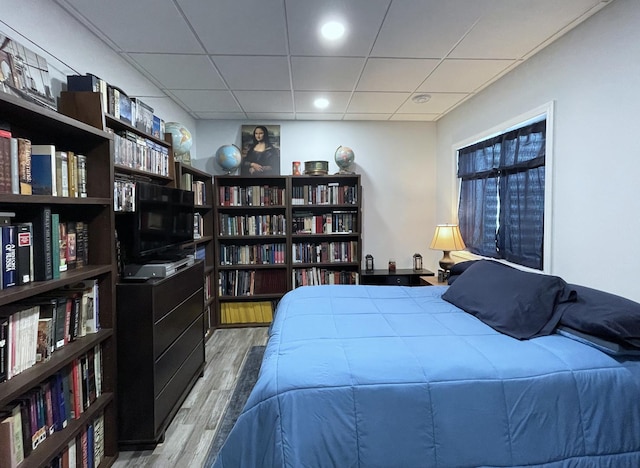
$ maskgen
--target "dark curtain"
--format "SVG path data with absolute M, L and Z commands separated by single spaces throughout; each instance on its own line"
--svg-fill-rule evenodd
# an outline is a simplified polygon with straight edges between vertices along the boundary
M 515 263 L 542 270 L 543 250 L 544 180 L 546 120 L 498 136 L 461 149 L 458 154 L 458 176 L 462 179 L 459 210 L 459 224 L 464 241 L 470 251 L 479 255 L 495 258 L 502 258 Z

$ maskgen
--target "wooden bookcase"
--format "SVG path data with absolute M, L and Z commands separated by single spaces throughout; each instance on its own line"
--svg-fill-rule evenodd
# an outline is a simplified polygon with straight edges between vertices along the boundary
M 185 247 L 195 249 L 197 259 L 202 259 L 204 263 L 204 306 L 206 337 L 210 337 L 215 327 L 213 283 L 214 265 L 214 225 L 213 202 L 214 198 L 213 189 L 213 179 L 212 175 L 181 162 L 175 161 L 175 178 L 177 188 L 196 191 L 195 212 L 201 216 L 201 231 L 198 235 L 194 235 L 194 243 Z M 193 190 L 198 186 L 198 190 Z
M 28 283 L 22 286 L 15 286 L 0 291 L 0 308 L 86 280 L 97 279 L 99 287 L 99 309 L 100 331 L 77 339 L 52 353 L 50 360 L 37 364 L 6 381 L 0 383 L 0 407 L 5 407 L 41 384 L 99 344 L 102 356 L 102 395 L 76 419 L 70 420 L 65 428 L 50 435 L 22 462 L 20 468 L 45 466 L 65 449 L 69 443 L 102 413 L 104 414 L 104 439 L 105 457 L 99 466 L 111 466 L 118 456 L 117 441 L 116 369 L 115 318 L 115 295 L 116 269 L 114 248 L 113 173 L 112 159 L 113 145 L 112 135 L 102 130 L 4 93 L 0 93 L 0 119 L 11 128 L 12 136 L 30 139 L 35 144 L 53 144 L 57 148 L 83 154 L 87 157 L 87 175 L 88 197 L 82 198 L 4 194 L 0 195 L 0 211 L 16 212 L 15 221 L 27 221 L 48 206 L 63 219 L 88 223 L 89 260 L 88 265 L 61 273 L 58 279 Z M 36 246 L 44 240 L 34 236 L 33 242 Z
M 214 234 L 215 326 L 220 327 L 264 324 L 259 315 L 242 318 L 242 323 L 230 323 L 225 317 L 228 304 L 240 303 L 245 304 L 268 301 L 274 306 L 285 293 L 296 287 L 307 284 L 339 284 L 359 282 L 361 258 L 362 192 L 359 175 L 328 175 L 324 176 L 273 176 L 257 177 L 215 176 L 214 181 L 214 218 L 216 228 Z M 308 232 L 303 232 L 306 217 Z

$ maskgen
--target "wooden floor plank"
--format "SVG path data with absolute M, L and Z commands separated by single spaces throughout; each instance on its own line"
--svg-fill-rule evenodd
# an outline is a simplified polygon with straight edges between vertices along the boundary
M 142 467 L 165 468 L 173 468 L 177 466 L 201 467 L 206 459 L 208 451 L 249 349 L 253 346 L 266 344 L 268 329 L 265 327 L 217 329 L 206 344 L 205 351 L 206 364 L 203 377 L 198 380 L 166 431 L 164 441 L 156 446 L 155 450 L 121 452 L 113 467 L 118 468 L 137 468 Z

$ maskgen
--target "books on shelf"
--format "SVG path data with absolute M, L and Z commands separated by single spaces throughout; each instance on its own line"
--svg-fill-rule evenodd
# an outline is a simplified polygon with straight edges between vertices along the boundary
M 272 301 L 260 301 L 256 302 L 226 302 L 221 304 L 221 323 L 226 324 L 264 323 L 270 323 L 273 319 L 274 305 Z

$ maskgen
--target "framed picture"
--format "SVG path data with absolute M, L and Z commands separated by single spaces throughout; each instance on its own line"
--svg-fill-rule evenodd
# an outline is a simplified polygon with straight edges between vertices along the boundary
M 280 125 L 242 125 L 241 131 L 242 139 L 242 145 L 241 149 L 242 157 L 242 161 L 240 171 L 240 176 L 253 176 L 280 175 Z

